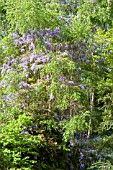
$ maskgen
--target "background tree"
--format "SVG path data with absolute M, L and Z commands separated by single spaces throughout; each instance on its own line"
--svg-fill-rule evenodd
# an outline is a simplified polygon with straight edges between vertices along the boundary
M 59 168 L 66 169 L 85 169 L 89 168 L 91 164 L 95 163 L 92 168 L 96 167 L 100 168 L 109 166 L 112 167 L 112 119 L 113 83 L 112 34 L 112 2 L 108 1 L 77 1 L 61 1 L 57 0 L 53 1 L 16 1 L 2 0 L 0 5 L 1 29 L 0 35 L 1 39 L 0 46 L 1 63 L 0 82 L 0 130 L 0 140 L 1 152 L 0 159 L 1 169 L 55 169 Z M 61 156 L 59 163 L 59 154 Z

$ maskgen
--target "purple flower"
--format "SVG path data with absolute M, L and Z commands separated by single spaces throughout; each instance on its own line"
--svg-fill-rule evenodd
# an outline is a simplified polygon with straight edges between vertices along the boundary
M 46 60 L 48 62 L 50 62 L 50 57 L 47 57 Z
M 70 164 L 69 169 L 69 170 L 73 170 L 73 168 Z
M 53 33 L 53 36 L 58 36 L 56 35 L 60 34 L 60 28 L 59 27 L 55 29 Z
M 45 45 L 48 50 L 52 50 L 53 44 L 54 43 L 49 42 L 45 44 Z
M 26 41 L 28 44 L 32 42 L 33 40 L 34 42 L 34 36 L 33 36 L 29 34 L 28 33 Z
M 73 51 L 69 51 L 69 53 L 73 56 L 75 56 L 75 52 Z
M 81 62 L 81 59 L 79 58 L 76 59 L 77 62 Z
M 63 78 L 61 76 L 58 80 L 63 83 L 65 83 L 66 79 L 67 78 Z
M 21 62 L 27 62 L 29 60 L 29 56 L 25 56 L 21 58 Z
M 38 65 L 38 69 L 39 69 L 43 68 L 43 64 L 39 64 L 41 65 Z
M 86 63 L 89 63 L 91 61 L 87 60 L 86 59 Z
M 18 39 L 20 36 L 19 37 L 18 33 L 12 33 L 12 35 L 14 39 Z
M 23 67 L 24 70 L 28 71 L 28 67 L 26 62 L 19 64 L 20 67 Z
M 80 154 L 80 159 L 83 159 L 84 155 L 81 151 Z
M 58 114 L 56 113 L 54 113 L 54 117 L 58 117 Z
M 19 45 L 23 45 L 24 44 L 23 41 L 19 41 Z
M 9 72 L 13 71 L 13 68 L 9 68 L 11 69 L 7 69 L 7 73 L 11 73 Z
M 81 84 L 78 86 L 82 89 L 85 89 L 83 84 Z
M 19 41 L 20 40 L 16 39 L 14 41 L 15 46 L 18 46 L 19 45 Z
M 77 5 L 74 5 L 74 9 L 78 8 L 77 7 Z
M 90 0 L 93 2 L 91 3 L 96 3 L 98 1 L 96 0 Z
M 64 44 L 61 46 L 61 50 L 64 51 L 66 50 L 67 46 L 68 45 Z
M 25 87 L 25 88 L 29 86 L 30 85 L 23 81 L 18 84 L 19 88 L 21 88 Z
M 33 36 L 35 32 L 35 30 L 30 30 L 30 34 Z
M 26 95 L 26 99 L 29 99 L 29 97 L 30 96 Z
M 11 61 L 8 61 L 7 65 L 10 66 L 11 66 Z
M 20 53 L 24 53 L 25 51 L 25 49 L 23 47 L 20 51 L 22 52 Z
M 30 63 L 34 61 L 35 57 L 35 55 L 31 55 L 33 56 L 30 56 Z
M 84 55 L 86 54 L 82 53 L 80 54 L 79 55 L 79 56 L 84 57 L 86 56 Z
M 30 69 L 33 71 L 36 69 L 36 63 L 34 63 L 31 67 Z
M 30 57 L 30 64 L 32 62 L 39 57 L 38 55 L 34 54 L 33 53 Z
M 30 43 L 29 47 L 30 52 L 31 50 L 35 50 L 35 46 L 33 42 L 31 42 L 31 45 Z
M 78 70 L 81 70 L 81 67 L 78 67 Z
M 37 85 L 41 85 L 43 83 L 41 82 L 37 82 Z
M 45 63 L 50 61 L 50 57 L 49 57 L 42 59 L 42 62 Z
M 60 50 L 60 45 L 58 43 L 55 48 L 57 52 L 57 50 Z
M 66 122 L 66 121 L 65 117 L 62 121 L 62 122 Z
M 23 109 L 24 111 L 25 107 L 24 102 L 23 104 L 22 102 L 21 109 Z
M 25 131 L 21 132 L 21 134 L 29 134 L 28 130 L 23 130 Z
M 27 34 L 26 32 L 23 36 L 23 37 L 24 42 L 27 38 Z
M 70 141 L 70 146 L 74 146 L 74 142 L 72 141 Z
M 71 18 L 72 17 L 72 13 L 71 12 L 68 16 L 68 18 Z
M 74 82 L 73 81 L 69 81 L 67 82 L 71 85 L 74 85 Z
M 71 23 L 70 19 L 69 19 L 67 20 L 66 21 L 66 25 L 68 25 L 68 27 Z
M 9 47 L 7 46 L 2 46 L 2 49 L 4 50 Z
M 49 30 L 45 30 L 45 36 L 48 37 L 52 38 L 53 37 L 52 32 L 52 30 L 48 29 Z
M 80 170 L 84 168 L 84 164 L 81 164 L 80 166 Z
M 54 99 L 54 97 L 52 93 L 50 95 L 49 93 L 50 101 Z

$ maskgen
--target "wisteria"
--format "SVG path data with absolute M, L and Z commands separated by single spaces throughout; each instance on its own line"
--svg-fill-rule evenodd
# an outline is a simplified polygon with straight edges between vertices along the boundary
M 113 169 L 112 144 L 112 139 L 113 125 L 112 121 L 113 103 L 113 77 L 112 73 L 113 67 L 113 34 L 112 23 L 113 3 L 105 1 L 70 0 L 38 1 L 19 1 L 15 0 L 14 2 L 10 1 L 2 1 L 0 4 L 0 17 L 1 21 L 0 28 L 0 115 L 0 169 L 4 169 L 55 170 L 82 170 Z
M 28 106 L 32 112 L 36 108 L 40 109 L 40 97 L 47 102 L 53 103 L 53 106 L 57 105 L 57 101 L 54 105 L 56 98 L 55 90 L 49 91 L 45 98 L 42 90 L 42 93 L 38 99 L 37 98 L 38 93 L 40 94 L 39 90 L 40 90 L 41 86 L 43 90 L 48 90 L 46 86 L 48 82 L 55 89 L 55 82 L 51 82 L 52 80 L 52 75 L 49 75 L 49 70 L 41 77 L 39 73 L 44 69 L 44 65 L 46 66 L 53 61 L 53 57 L 60 54 L 63 58 L 67 57 L 69 59 L 77 65 L 77 67 L 74 72 L 78 71 L 79 75 L 82 70 L 86 64 L 90 64 L 90 60 L 89 56 L 91 55 L 91 51 L 86 51 L 87 45 L 82 39 L 77 42 L 72 44 L 68 42 L 55 43 L 55 38 L 59 37 L 61 32 L 60 28 L 55 28 L 54 30 L 46 29 L 41 32 L 34 30 L 29 30 L 22 36 L 17 32 L 12 34 L 14 41 L 14 46 L 17 46 L 19 50 L 20 56 L 9 60 L 1 66 L 1 74 L 4 78 L 13 73 L 14 74 L 19 76 L 16 81 L 11 78 L 7 81 L 2 79 L 0 88 L 9 88 L 13 82 L 17 84 L 17 93 L 18 94 L 14 95 L 10 91 L 8 95 L 3 94 L 2 99 L 5 101 L 6 105 L 11 105 L 13 108 L 15 100 L 19 100 L 20 104 L 19 103 L 19 108 L 22 112 L 26 111 Z M 94 159 L 97 161 L 95 149 L 94 152 L 91 146 L 91 152 L 89 146 L 87 146 L 88 152 L 85 147 L 78 151 L 76 151 L 75 143 L 80 143 L 80 139 L 76 139 L 75 141 L 70 140 L 68 147 L 72 152 L 68 155 L 67 164 L 68 168 L 74 170 L 74 166 L 81 170 L 88 168 L 92 164 Z M 56 90 L 64 95 L 63 90 L 66 89 L 70 91 L 74 88 L 82 91 L 87 90 L 83 84 L 75 81 L 74 76 L 69 77 L 63 73 L 61 73 L 61 76 L 57 75 L 57 84 L 59 81 L 59 85 L 57 85 Z M 28 127 L 19 133 L 22 135 L 34 135 L 38 129 L 30 128 Z M 40 41 L 44 47 L 41 51 L 37 51 L 36 46 L 36 39 Z M 75 164 L 71 165 L 71 160 L 74 161 L 74 157 L 78 155 L 78 164 L 80 165 Z M 73 107 L 72 110 L 76 107 L 80 108 L 73 102 L 69 105 Z M 58 113 L 55 113 L 53 117 L 59 119 Z M 66 119 L 62 117 L 60 120 L 66 124 Z M 42 111 L 45 107 L 45 101 L 41 107 Z M 32 104 L 36 99 L 38 103 L 32 106 Z M 37 95 L 32 98 L 31 96 L 32 92 Z M 67 106 L 63 106 L 68 110 L 69 109 Z M 85 163 L 86 157 L 87 159 L 87 163 Z M 51 107 L 50 103 L 48 107 L 52 108 Z M 58 60 L 59 64 L 60 59 L 57 59 Z M 62 102 L 64 97 L 62 96 Z M 60 105 L 58 102 L 58 106 Z M 8 110 L 5 111 L 8 112 Z M 7 47 L 2 50 L 7 48 Z M 56 72 L 57 74 L 57 69 Z M 85 140 L 84 143 L 85 145 Z

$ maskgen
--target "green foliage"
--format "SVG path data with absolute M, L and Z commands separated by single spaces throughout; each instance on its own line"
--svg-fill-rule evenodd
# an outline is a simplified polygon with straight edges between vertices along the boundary
M 0 20 L 2 21 L 0 27 L 0 130 L 0 169 L 21 169 L 25 170 L 36 169 L 51 169 L 53 170 L 58 168 L 67 169 L 66 161 L 68 158 L 69 148 L 66 147 L 69 142 L 74 139 L 75 133 L 82 139 L 83 134 L 87 137 L 83 139 L 83 144 L 74 145 L 74 149 L 80 152 L 84 150 L 84 145 L 88 149 L 92 147 L 100 154 L 96 160 L 94 157 L 94 163 L 91 168 L 97 167 L 99 169 L 105 168 L 109 169 L 112 168 L 113 160 L 111 156 L 113 123 L 112 124 L 113 110 L 113 30 L 112 26 L 113 12 L 113 2 L 105 0 L 97 0 L 93 1 L 89 0 L 71 0 L 65 1 L 53 0 L 49 1 L 41 0 L 29 0 L 24 1 L 18 0 L 2 0 L 0 3 Z M 82 164 L 80 156 L 80 153 L 74 152 L 78 155 L 73 158 L 71 162 L 74 168 L 80 169 Z M 89 139 L 95 137 L 100 137 L 100 142 Z M 99 162 L 99 158 L 104 158 L 105 162 Z M 90 165 L 86 165 L 83 169 L 87 169 Z M 103 148 L 106 153 L 101 152 Z M 105 134 L 109 131 L 109 135 Z M 14 38 L 15 34 L 18 37 Z M 31 34 L 35 31 L 34 35 Z
M 6 11 L 6 16 L 7 20 L 10 25 L 10 29 L 14 31 L 15 30 L 19 30 L 21 34 L 22 33 L 23 33 L 30 28 L 33 29 L 39 28 L 39 29 L 44 27 L 51 28 L 58 26 L 59 23 L 58 18 L 61 14 L 60 7 L 58 3 L 57 4 L 57 0 L 50 3 L 47 1 L 35 1 L 37 0 L 30 1 L 26 1 L 26 2 L 19 0 L 21 1 L 13 1 L 7 0 L 6 3 L 5 9 Z M 13 21 L 12 19 L 13 17 Z
M 110 165 L 112 164 L 108 161 L 106 162 L 97 162 L 95 163 L 89 168 L 88 169 L 98 168 L 98 170 L 107 169 L 107 170 L 112 169 L 113 169 L 113 165 Z
M 78 133 L 81 132 L 81 133 L 87 130 L 88 130 L 88 122 L 86 121 L 86 117 L 89 116 L 88 113 L 83 113 L 85 114 L 76 115 L 67 123 L 66 124 L 64 127 L 65 132 L 64 133 L 64 139 L 66 142 L 70 140 L 71 139 L 73 139 L 75 133 L 78 132 Z

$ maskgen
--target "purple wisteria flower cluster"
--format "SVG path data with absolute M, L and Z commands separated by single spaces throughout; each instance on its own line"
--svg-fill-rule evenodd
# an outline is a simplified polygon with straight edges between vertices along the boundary
M 47 29 L 41 30 L 43 31 L 35 30 L 29 30 L 24 33 L 24 35 L 20 35 L 18 31 L 17 30 L 14 34 L 13 32 L 12 35 L 14 42 L 14 46 L 18 48 L 19 50 L 20 55 L 15 57 L 10 57 L 10 60 L 7 55 L 5 58 L 6 61 L 0 69 L 1 69 L 1 74 L 4 78 L 1 82 L 1 88 L 5 88 L 4 87 L 8 88 L 13 81 L 17 81 L 15 82 L 14 82 L 16 86 L 18 91 L 21 91 L 17 94 L 20 95 L 20 93 L 25 96 L 25 97 L 27 101 L 26 95 L 29 99 L 28 91 L 36 90 L 36 85 L 37 87 L 41 85 L 42 85 L 42 80 L 39 81 L 34 83 L 34 84 L 29 81 L 30 78 L 34 77 L 34 79 L 37 79 L 39 71 L 44 67 L 44 64 L 51 62 L 51 60 L 53 56 L 52 54 L 54 53 L 54 55 L 59 54 L 63 57 L 68 57 L 72 60 L 77 63 L 87 63 L 88 60 L 86 50 L 87 45 L 86 44 L 83 40 L 79 40 L 78 42 L 74 43 L 65 42 L 65 41 L 60 42 L 59 39 L 61 35 L 61 29 L 58 27 L 53 30 Z M 75 84 L 73 80 L 67 80 L 66 77 L 59 76 L 57 81 L 61 83 L 60 84 L 61 90 L 66 84 L 66 86 L 71 87 L 75 85 Z M 49 96 L 51 102 L 54 98 L 54 96 L 51 92 Z M 16 80 L 13 80 L 13 74 L 17 76 Z M 40 51 L 37 47 L 41 44 L 42 48 L 40 48 Z M 79 85 L 81 89 L 84 89 L 83 85 Z M 79 67 L 78 71 L 81 71 L 81 67 Z M 56 40 L 58 40 L 57 42 L 56 44 Z M 7 103 L 8 99 L 6 99 Z M 9 80 L 6 79 L 8 78 Z
M 89 62 L 88 56 L 92 55 L 91 54 L 91 50 L 87 51 L 87 43 L 85 42 L 81 39 L 75 43 L 66 42 L 62 40 L 62 36 L 61 32 L 62 32 L 61 28 L 58 27 L 53 30 L 49 29 L 39 30 L 29 30 L 24 33 L 24 35 L 20 35 L 18 31 L 17 31 L 14 33 L 12 35 L 14 42 L 14 46 L 18 47 L 19 50 L 20 48 L 20 54 L 24 54 L 29 51 L 29 52 L 33 54 L 30 57 L 30 62 L 31 62 L 37 57 L 41 55 L 49 54 L 51 52 L 55 53 L 59 53 L 59 51 L 62 55 L 65 52 L 73 61 L 78 62 L 83 62 L 88 64 Z M 37 47 L 40 43 L 41 48 L 42 46 L 40 53 L 39 51 L 37 55 Z M 46 62 L 45 59 L 41 62 Z M 55 40 L 55 39 L 57 39 L 57 44 Z

